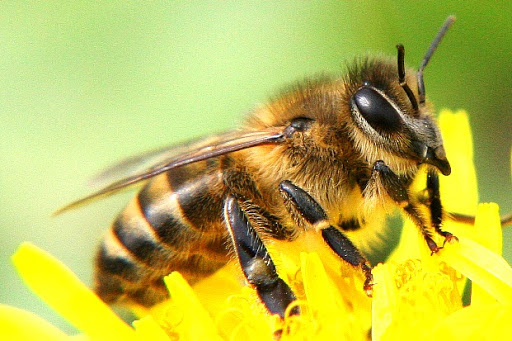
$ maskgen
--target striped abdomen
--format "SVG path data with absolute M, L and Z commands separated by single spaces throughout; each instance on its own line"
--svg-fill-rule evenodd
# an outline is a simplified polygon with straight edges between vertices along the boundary
M 168 297 L 162 278 L 173 271 L 178 271 L 190 282 L 212 274 L 228 261 L 227 250 L 227 232 L 223 224 L 222 214 L 225 190 L 220 169 L 204 162 L 171 170 L 152 179 L 137 195 L 117 218 L 107 233 L 98 253 L 96 263 L 96 291 L 104 301 L 111 303 L 128 299 L 148 307 Z

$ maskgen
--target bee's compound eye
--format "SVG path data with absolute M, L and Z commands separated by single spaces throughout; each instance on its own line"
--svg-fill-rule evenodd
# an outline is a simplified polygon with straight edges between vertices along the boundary
M 365 86 L 357 91 L 353 96 L 353 102 L 362 116 L 375 130 L 379 131 L 390 132 L 398 130 L 401 124 L 401 119 L 395 107 L 393 107 L 387 98 L 373 88 Z

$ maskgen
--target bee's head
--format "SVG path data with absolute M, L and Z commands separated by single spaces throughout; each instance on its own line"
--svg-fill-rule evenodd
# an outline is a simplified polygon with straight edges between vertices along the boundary
M 423 71 L 440 40 L 448 28 L 453 22 L 454 18 L 450 16 L 429 49 L 417 73 L 417 79 L 406 74 L 404 63 L 404 49 L 402 45 L 398 45 L 398 64 L 380 60 L 365 60 L 354 68 L 350 73 L 351 96 L 349 102 L 352 117 L 358 129 L 354 137 L 360 148 L 364 148 L 371 159 L 383 159 L 398 168 L 407 169 L 407 164 L 429 164 L 437 168 L 443 175 L 449 175 L 451 171 L 450 165 L 447 159 L 438 127 L 433 118 L 432 111 L 425 99 L 425 90 L 423 82 Z M 416 91 L 411 90 L 409 84 L 416 84 Z

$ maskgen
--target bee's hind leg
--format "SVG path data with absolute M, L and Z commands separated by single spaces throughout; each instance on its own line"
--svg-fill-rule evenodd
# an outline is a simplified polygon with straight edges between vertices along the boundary
M 359 266 L 365 276 L 364 289 L 368 296 L 371 296 L 372 291 L 373 279 L 371 272 L 371 267 L 366 259 L 352 242 L 338 229 L 330 225 L 327 214 L 317 201 L 304 190 L 289 181 L 283 181 L 280 185 L 280 190 L 282 195 L 285 200 L 291 215 L 303 221 L 302 225 L 308 225 L 320 231 L 324 240 L 337 255 L 345 261 L 354 266 Z
M 225 203 L 224 212 L 225 218 L 234 248 L 244 274 L 247 280 L 255 289 L 258 295 L 270 313 L 279 315 L 284 318 L 286 310 L 289 304 L 296 300 L 296 298 L 292 290 L 278 275 L 274 264 L 264 244 L 256 231 L 247 218 L 236 198 L 232 196 L 228 196 Z M 290 314 L 299 314 L 299 309 L 297 305 L 290 312 Z

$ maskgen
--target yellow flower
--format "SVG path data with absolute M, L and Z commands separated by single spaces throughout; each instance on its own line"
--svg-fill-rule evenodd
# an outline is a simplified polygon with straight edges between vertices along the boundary
M 415 339 L 420 340 L 486 339 L 493 340 L 503 339 L 509 334 L 507 324 L 512 315 L 512 271 L 509 264 L 501 257 L 502 235 L 498 206 L 494 204 L 480 204 L 477 209 L 475 226 L 445 221 L 444 228 L 458 237 L 459 241 L 448 245 L 433 257 L 417 229 L 409 220 L 405 222 L 399 246 L 384 264 L 380 264 L 373 269 L 375 284 L 372 311 L 372 335 L 375 340 Z M 444 110 L 440 115 L 440 126 L 446 139 L 445 148 L 452 167 L 452 176 L 440 179 L 444 206 L 449 211 L 468 214 L 475 214 L 478 197 L 475 171 L 473 166 L 472 143 L 466 112 L 452 113 Z M 471 304 L 463 308 L 461 297 L 466 282 L 465 277 L 472 280 Z M 420 177 L 417 181 L 419 191 L 425 180 Z
M 29 243 L 22 244 L 12 259 L 20 275 L 35 293 L 79 330 L 83 339 L 134 340 L 270 340 L 279 336 L 284 340 L 313 340 L 334 339 L 359 340 L 436 339 L 505 339 L 508 335 L 507 323 L 512 320 L 512 269 L 501 256 L 501 229 L 497 204 L 475 205 L 478 201 L 475 172 L 472 163 L 471 138 L 466 113 L 441 112 L 440 125 L 446 139 L 445 146 L 454 174 L 441 180 L 444 206 L 450 211 L 477 215 L 475 226 L 462 225 L 447 219 L 443 227 L 457 236 L 460 241 L 450 243 L 437 254 L 432 255 L 418 229 L 406 218 L 399 245 L 386 262 L 374 267 L 374 299 L 368 298 L 363 291 L 363 278 L 360 272 L 335 257 L 320 239 L 300 239 L 292 245 L 281 246 L 278 242 L 269 243 L 268 247 L 283 279 L 292 287 L 297 296 L 301 314 L 288 316 L 283 321 L 267 313 L 253 290 L 243 284 L 237 264 L 230 264 L 191 288 L 179 273 L 172 273 L 164 279 L 173 298 L 150 309 L 133 308 L 141 318 L 130 326 L 121 320 L 69 270 L 57 260 Z M 33 314 L 12 307 L 0 305 L 0 339 L 64 340 L 70 337 Z M 461 298 L 468 277 L 472 282 L 471 303 L 464 307 Z M 418 191 L 423 190 L 426 178 L 420 176 L 414 185 Z

